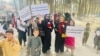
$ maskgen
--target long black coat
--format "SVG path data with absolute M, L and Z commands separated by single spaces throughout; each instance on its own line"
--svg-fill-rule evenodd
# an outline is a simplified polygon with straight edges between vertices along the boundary
M 53 25 L 52 21 L 47 20 L 43 20 L 42 24 L 43 26 L 43 30 L 45 34 L 43 38 L 42 37 L 43 44 L 43 48 L 42 49 L 43 53 L 45 53 L 50 49 L 51 43 L 51 33 L 53 29 Z M 51 24 L 51 28 L 52 29 L 48 28 L 47 23 L 50 22 Z
M 43 26 L 43 30 L 47 35 L 47 33 L 51 33 L 53 29 L 53 24 L 52 21 L 47 20 L 43 20 L 42 24 Z M 47 25 L 48 21 L 49 22 L 51 23 L 51 27 L 52 27 L 50 30 Z

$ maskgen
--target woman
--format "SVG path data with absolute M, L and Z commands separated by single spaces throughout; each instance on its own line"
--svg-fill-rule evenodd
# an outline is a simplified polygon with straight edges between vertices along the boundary
M 87 23 L 86 26 L 84 33 L 83 40 L 82 41 L 82 45 L 86 45 L 87 41 L 89 37 L 90 27 L 90 23 Z
M 36 20 L 37 25 L 39 29 L 39 36 L 41 37 L 42 43 L 43 45 L 43 39 L 45 34 L 43 30 L 43 28 L 42 21 L 40 17 L 37 17 Z
M 59 23 L 56 23 L 55 26 L 56 37 L 55 40 L 55 52 L 58 53 L 63 53 L 64 51 L 64 37 L 66 37 L 61 35 L 65 34 L 65 32 L 66 28 L 64 20 L 64 16 L 59 16 Z
M 20 20 L 20 18 L 18 18 L 17 23 L 18 36 L 19 42 L 21 46 L 22 44 L 22 39 L 24 42 L 24 47 L 26 44 L 25 45 L 26 41 L 26 27 L 27 27 L 26 23 Z
M 29 19 L 27 23 L 28 27 L 27 28 L 28 36 L 33 36 L 32 31 L 35 30 L 33 29 L 37 27 L 36 21 L 35 23 L 33 20 L 33 18 L 32 18 L 30 19 Z
M 36 21 L 37 26 L 39 29 L 39 33 L 40 31 L 39 36 L 41 36 L 41 37 L 45 35 L 43 31 L 43 27 L 41 18 L 39 17 L 37 17 L 35 21 Z
M 53 29 L 53 24 L 51 20 L 50 19 L 50 15 L 48 14 L 47 13 L 44 17 L 43 24 L 42 22 L 43 28 L 43 30 L 45 34 L 43 38 L 43 46 L 42 50 L 44 54 L 48 52 L 46 51 L 49 51 L 51 46 L 51 33 Z
M 71 55 L 73 56 L 75 47 L 75 37 L 73 36 L 66 35 L 68 36 L 65 38 L 65 46 L 70 49 L 71 49 Z M 75 26 L 75 22 L 72 20 L 71 19 L 69 27 L 70 26 Z M 68 49 L 67 50 L 68 52 Z

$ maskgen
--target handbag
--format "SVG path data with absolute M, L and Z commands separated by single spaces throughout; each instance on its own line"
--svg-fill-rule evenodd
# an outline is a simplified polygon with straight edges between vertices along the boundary
M 61 36 L 62 38 L 66 38 L 66 34 L 64 33 L 62 33 Z
M 41 29 L 39 35 L 41 36 L 45 36 L 44 30 L 43 32 Z

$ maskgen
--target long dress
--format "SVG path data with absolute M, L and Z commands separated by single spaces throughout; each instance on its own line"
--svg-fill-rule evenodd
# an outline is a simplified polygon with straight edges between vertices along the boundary
M 42 42 L 43 45 L 42 50 L 43 53 L 47 53 L 48 50 L 49 52 L 51 45 L 51 33 L 53 29 L 53 25 L 52 21 L 48 20 L 45 19 L 45 21 L 44 19 L 42 24 L 43 26 L 44 35 L 45 34 L 43 38 L 42 39 L 43 44 Z M 49 21 L 50 24 L 48 24 Z M 50 26 L 51 28 L 52 29 L 49 28 Z
M 69 36 L 68 35 L 65 39 L 65 45 L 67 48 L 74 49 L 75 47 L 75 37 Z
M 55 42 L 55 51 L 56 53 L 63 52 L 64 52 L 64 39 L 66 39 L 62 37 L 62 34 L 65 33 L 66 29 L 67 28 L 62 26 L 63 24 L 65 26 L 65 23 L 63 22 L 58 22 L 60 23 L 56 23 L 55 26 L 55 35 L 56 33 Z

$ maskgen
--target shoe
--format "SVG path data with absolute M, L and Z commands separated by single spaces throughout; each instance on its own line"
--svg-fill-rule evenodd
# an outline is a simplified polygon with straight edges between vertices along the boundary
M 24 42 L 24 46 L 26 46 L 26 42 Z

